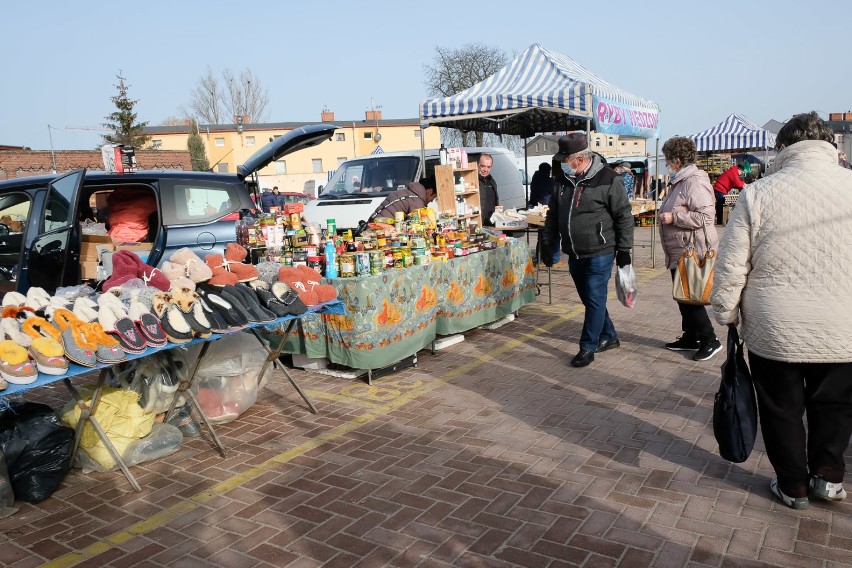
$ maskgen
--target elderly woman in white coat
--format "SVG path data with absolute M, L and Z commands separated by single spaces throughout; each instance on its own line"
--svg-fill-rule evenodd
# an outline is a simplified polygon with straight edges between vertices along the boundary
M 663 154 L 671 174 L 669 190 L 659 210 L 660 234 L 666 258 L 666 264 L 674 279 L 678 262 L 693 232 L 696 252 L 700 257 L 705 253 L 705 228 L 713 250 L 717 247 L 718 239 L 714 224 L 715 212 L 715 195 L 707 173 L 695 166 L 696 150 L 693 140 L 683 137 L 673 137 L 663 145 Z M 664 346 L 671 351 L 692 351 L 694 361 L 708 360 L 722 349 L 704 305 L 677 303 L 682 319 L 683 334 L 679 339 Z
M 842 484 L 845 472 L 844 454 L 852 434 L 852 298 L 848 295 L 852 278 L 852 171 L 838 166 L 833 132 L 814 112 L 793 116 L 777 134 L 779 152 L 766 177 L 746 187 L 740 194 L 720 246 L 711 301 L 714 316 L 720 325 L 741 325 L 757 396 L 761 428 L 767 454 L 777 476 L 770 483 L 770 490 L 783 504 L 799 510 L 808 506 L 810 498 L 837 502 L 847 496 Z M 801 417 L 807 416 L 807 429 Z

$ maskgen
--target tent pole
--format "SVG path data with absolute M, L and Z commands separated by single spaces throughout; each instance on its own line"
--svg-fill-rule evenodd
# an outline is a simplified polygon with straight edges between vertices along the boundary
M 526 199 L 526 204 L 529 208 L 530 198 L 530 177 L 528 163 L 528 140 L 527 136 L 524 136 L 524 158 L 525 172 L 524 176 Z
M 420 177 L 426 177 L 425 164 L 426 163 L 425 156 L 425 144 L 423 123 L 421 121 L 420 126 L 420 135 L 421 155 L 420 168 L 422 169 L 422 173 Z

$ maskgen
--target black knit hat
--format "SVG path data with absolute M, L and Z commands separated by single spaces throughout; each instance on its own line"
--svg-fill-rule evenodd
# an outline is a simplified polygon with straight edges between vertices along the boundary
M 558 153 L 553 157 L 553 161 L 561 162 L 568 156 L 579 152 L 588 148 L 588 142 L 586 134 L 583 132 L 574 132 L 561 136 L 558 141 Z

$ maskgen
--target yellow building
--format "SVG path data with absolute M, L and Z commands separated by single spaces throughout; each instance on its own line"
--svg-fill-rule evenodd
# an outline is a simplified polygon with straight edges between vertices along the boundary
M 337 121 L 333 112 L 323 111 L 319 122 L 333 124 L 338 127 L 331 139 L 316 146 L 297 151 L 259 171 L 260 189 L 276 186 L 283 192 L 305 192 L 306 182 L 315 181 L 322 184 L 342 161 L 375 153 L 408 150 L 419 150 L 421 146 L 419 119 L 383 119 L 381 111 L 367 110 L 363 120 L 351 121 Z M 301 122 L 216 125 L 200 125 L 199 129 L 210 165 L 214 171 L 235 173 L 237 166 L 242 164 L 255 152 L 274 138 L 294 129 L 313 123 Z M 145 132 L 150 135 L 152 148 L 167 150 L 186 150 L 189 131 L 189 124 L 173 126 L 146 127 Z M 436 126 L 422 130 L 426 149 L 438 148 L 440 144 L 440 131 Z

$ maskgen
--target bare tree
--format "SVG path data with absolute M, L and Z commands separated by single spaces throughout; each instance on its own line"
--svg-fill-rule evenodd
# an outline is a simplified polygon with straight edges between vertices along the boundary
M 222 73 L 221 83 L 209 67 L 206 75 L 201 77 L 191 93 L 189 108 L 201 121 L 210 124 L 220 124 L 229 123 L 237 117 L 247 117 L 246 123 L 255 123 L 265 120 L 269 100 L 268 91 L 250 69 L 241 70 L 238 77 L 231 69 L 225 69 Z
M 435 97 L 440 96 L 445 97 L 455 94 L 471 87 L 494 74 L 508 62 L 508 55 L 499 48 L 487 46 L 481 43 L 471 43 L 456 49 L 436 46 L 434 59 L 431 65 L 424 65 L 425 77 L 425 86 L 429 95 Z M 467 146 L 469 133 L 458 130 L 458 135 L 462 146 Z M 484 139 L 483 132 L 475 132 L 475 145 L 482 146 Z
M 208 67 L 205 75 L 200 78 L 191 92 L 189 106 L 189 110 L 205 124 L 222 124 L 222 106 L 221 101 L 222 95 L 218 80 L 213 73 L 211 68 Z

